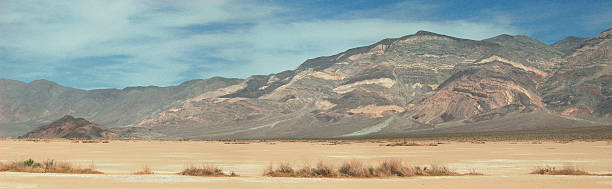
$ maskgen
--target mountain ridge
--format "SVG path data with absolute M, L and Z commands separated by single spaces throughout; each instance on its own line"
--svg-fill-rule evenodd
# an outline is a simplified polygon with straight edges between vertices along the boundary
M 563 40 L 551 45 L 520 35 L 513 36 L 504 34 L 480 41 L 457 38 L 425 31 L 420 31 L 414 34 L 396 38 L 384 39 L 371 45 L 350 49 L 334 55 L 309 59 L 295 69 L 267 75 L 259 75 L 237 80 L 216 78 L 225 82 L 209 88 L 197 90 L 172 98 L 173 102 L 165 102 L 166 98 L 156 97 L 164 104 L 150 108 L 128 124 L 111 124 L 111 127 L 140 128 L 160 134 L 157 138 L 253 138 L 296 137 L 329 138 L 346 136 L 352 133 L 371 135 L 414 133 L 424 129 L 433 132 L 441 132 L 450 128 L 466 128 L 470 125 L 492 124 L 496 121 L 533 115 L 542 115 L 542 120 L 553 120 L 549 124 L 558 124 L 563 127 L 602 125 L 610 124 L 610 111 L 607 104 L 610 98 L 607 90 L 610 60 L 608 34 L 602 33 L 586 40 Z M 596 60 L 604 72 L 597 72 L 594 76 L 599 85 L 588 84 L 590 91 L 601 91 L 597 93 L 580 93 L 582 99 L 599 99 L 595 101 L 581 100 L 581 107 L 561 106 L 554 105 L 556 99 L 565 99 L 557 96 L 576 93 L 561 88 L 557 81 L 568 78 L 560 70 L 572 68 L 587 59 Z M 155 91 L 170 88 L 126 87 L 121 92 L 145 90 Z M 586 109 L 590 114 L 567 114 L 568 108 Z M 192 80 L 173 87 L 188 88 L 190 82 L 199 83 L 207 80 Z M 577 117 L 573 125 L 559 124 L 570 119 L 562 116 Z M 0 127 L 3 119 L 3 105 L 0 103 Z M 510 125 L 489 128 L 506 131 Z M 175 92 L 171 90 L 159 96 Z M 553 93 L 560 90 L 565 91 L 560 94 Z M 149 103 L 151 99 L 137 103 Z

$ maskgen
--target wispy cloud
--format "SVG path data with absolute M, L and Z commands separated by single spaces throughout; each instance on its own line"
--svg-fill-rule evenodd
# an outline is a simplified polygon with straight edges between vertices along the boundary
M 438 4 L 406 1 L 370 8 L 344 10 L 337 12 L 326 10 L 325 17 L 317 16 L 317 10 L 300 9 L 300 5 L 283 4 L 272 1 L 244 1 L 222 0 L 198 1 L 131 1 L 127 0 L 93 1 L 0 1 L 0 77 L 27 81 L 41 78 L 53 80 L 65 85 L 82 88 L 121 87 L 139 85 L 173 85 L 185 80 L 215 76 L 234 77 L 246 77 L 257 74 L 267 74 L 295 68 L 306 59 L 338 53 L 349 48 L 370 44 L 385 38 L 401 36 L 424 30 L 470 39 L 483 39 L 503 33 L 517 34 L 520 30 L 510 19 L 500 16 L 481 18 L 470 17 L 441 19 L 433 16 L 440 7 Z

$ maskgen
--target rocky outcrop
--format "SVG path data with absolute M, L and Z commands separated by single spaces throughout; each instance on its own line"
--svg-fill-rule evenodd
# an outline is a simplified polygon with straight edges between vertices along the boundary
M 55 121 L 48 125 L 40 127 L 20 137 L 21 138 L 56 138 L 79 139 L 107 139 L 118 138 L 118 135 L 112 132 L 107 128 L 101 125 L 95 124 L 88 121 L 82 118 L 75 118 L 69 115 L 66 115 L 60 119 Z

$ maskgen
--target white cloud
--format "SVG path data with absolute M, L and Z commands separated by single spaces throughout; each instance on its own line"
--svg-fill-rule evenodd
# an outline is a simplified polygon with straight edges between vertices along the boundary
M 252 3 L 245 1 L 238 2 L 226 0 L 210 1 L 166 1 L 112 1 L 0 1 L 0 48 L 7 49 L 8 57 L 16 62 L 28 62 L 18 70 L 30 70 L 34 73 L 41 73 L 39 77 L 60 78 L 67 74 L 58 68 L 65 67 L 72 60 L 85 57 L 100 57 L 118 55 L 128 55 L 121 63 L 107 64 L 102 62 L 88 63 L 73 62 L 70 66 L 80 68 L 90 77 L 78 79 L 73 85 L 87 88 L 132 86 L 137 85 L 170 85 L 182 80 L 195 79 L 198 75 L 202 77 L 222 76 L 229 77 L 245 77 L 255 74 L 267 74 L 295 68 L 305 59 L 334 54 L 350 48 L 370 44 L 385 38 L 401 36 L 424 30 L 471 39 L 481 39 L 504 33 L 514 33 L 518 30 L 506 22 L 494 20 L 484 21 L 462 20 L 435 21 L 419 20 L 395 20 L 374 17 L 336 18 L 314 20 L 286 21 L 289 9 L 272 4 Z M 196 25 L 221 24 L 250 23 L 246 26 L 226 31 L 204 32 L 199 34 L 195 31 L 186 35 L 182 28 Z M 19 79 L 39 79 L 34 75 L 21 72 L 7 76 Z M 430 10 L 432 6 L 423 6 L 422 11 Z M 191 76 L 185 72 L 197 73 Z

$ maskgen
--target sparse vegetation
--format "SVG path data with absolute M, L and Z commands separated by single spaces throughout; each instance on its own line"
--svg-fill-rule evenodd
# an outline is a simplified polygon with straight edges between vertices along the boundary
M 375 175 L 373 167 L 367 167 L 362 164 L 364 163 L 354 160 L 352 161 L 346 162 L 339 167 L 338 170 L 339 174 L 344 177 L 372 177 Z
M 470 169 L 470 171 L 464 175 L 476 176 L 483 175 L 485 174 L 483 174 L 479 172 L 478 173 L 476 169 Z
M 351 144 L 351 143 L 347 141 L 344 141 L 340 140 L 342 141 L 327 141 L 327 143 L 323 143 L 322 145 L 338 145 Z
M 569 166 L 561 168 L 547 166 L 545 167 L 539 167 L 532 171 L 531 174 L 550 175 L 594 175 L 584 170 L 574 167 L 569 167 Z
M 396 160 L 390 160 L 381 162 L 378 166 L 369 166 L 357 160 L 346 162 L 337 168 L 320 162 L 314 167 L 307 165 L 300 169 L 295 169 L 286 163 L 282 163 L 279 167 L 275 168 L 271 166 L 264 171 L 264 176 L 279 177 L 353 177 L 358 178 L 381 177 L 392 177 L 429 176 L 447 176 L 470 175 L 483 175 L 473 170 L 469 173 L 465 174 L 461 174 L 443 166 L 432 165 L 428 167 L 410 166 L 406 166 L 402 161 Z
M 82 168 L 74 167 L 71 163 L 65 162 L 61 162 L 53 160 L 47 160 L 40 163 L 35 161 L 31 159 L 28 159 L 24 161 L 16 161 L 8 163 L 0 163 L 0 171 L 17 172 L 45 173 L 61 173 L 84 174 L 102 174 L 102 172 L 95 170 L 93 163 L 87 168 Z
M 110 141 L 106 140 L 89 140 L 75 139 L 71 139 L 71 142 L 74 143 L 110 143 Z
M 150 168 L 149 166 L 145 165 L 141 168 L 142 169 L 138 171 L 133 173 L 135 175 L 141 175 L 154 174 L 154 173 Z
M 589 175 L 589 173 L 581 169 L 579 169 L 571 167 L 566 167 L 559 169 L 558 169 L 555 167 L 539 167 L 541 168 L 536 168 L 535 170 L 530 173 L 532 174 L 551 175 Z
M 431 165 L 431 167 L 424 167 L 423 170 L 424 168 L 423 172 L 424 172 L 426 176 L 451 176 L 462 175 L 458 173 L 448 168 L 448 167 L 436 165 Z
M 191 166 L 178 173 L 179 175 L 198 176 L 222 177 L 227 176 L 239 176 L 233 172 L 229 174 L 224 173 L 223 170 L 215 166 L 209 165 L 204 165 L 200 167 L 192 166 Z
M 281 163 L 278 168 L 274 169 L 273 166 L 269 166 L 264 172 L 264 176 L 279 177 L 337 177 L 339 172 L 329 165 L 324 164 L 323 162 L 319 162 L 316 167 L 311 167 L 309 164 L 300 169 L 296 169 L 292 168 L 289 164 L 285 163 Z
M 487 142 L 498 141 L 552 141 L 556 142 L 565 141 L 591 141 L 604 140 L 609 141 L 612 137 L 612 126 L 608 125 L 609 126 L 595 126 L 591 127 L 569 128 L 543 129 L 516 131 L 500 131 L 480 132 L 450 133 L 428 134 L 419 134 L 399 135 L 395 136 L 391 135 L 387 136 L 365 137 L 366 138 L 360 137 L 349 138 L 355 140 L 362 139 L 366 139 L 370 140 L 375 139 L 403 139 L 401 138 L 412 140 L 434 140 L 468 142 L 477 141 Z
M 612 176 L 612 173 L 604 174 L 599 174 L 591 173 L 583 169 L 582 169 L 575 167 L 567 166 L 560 168 L 548 166 L 544 166 L 546 167 L 538 167 L 530 173 L 532 174 L 549 175 L 581 175 L 602 176 Z
M 405 142 L 399 142 L 387 144 L 384 146 L 438 146 L 438 143 L 428 143 L 422 144 L 424 143 L 409 142 L 403 141 Z
M 248 142 L 226 142 L 223 144 L 251 144 Z

